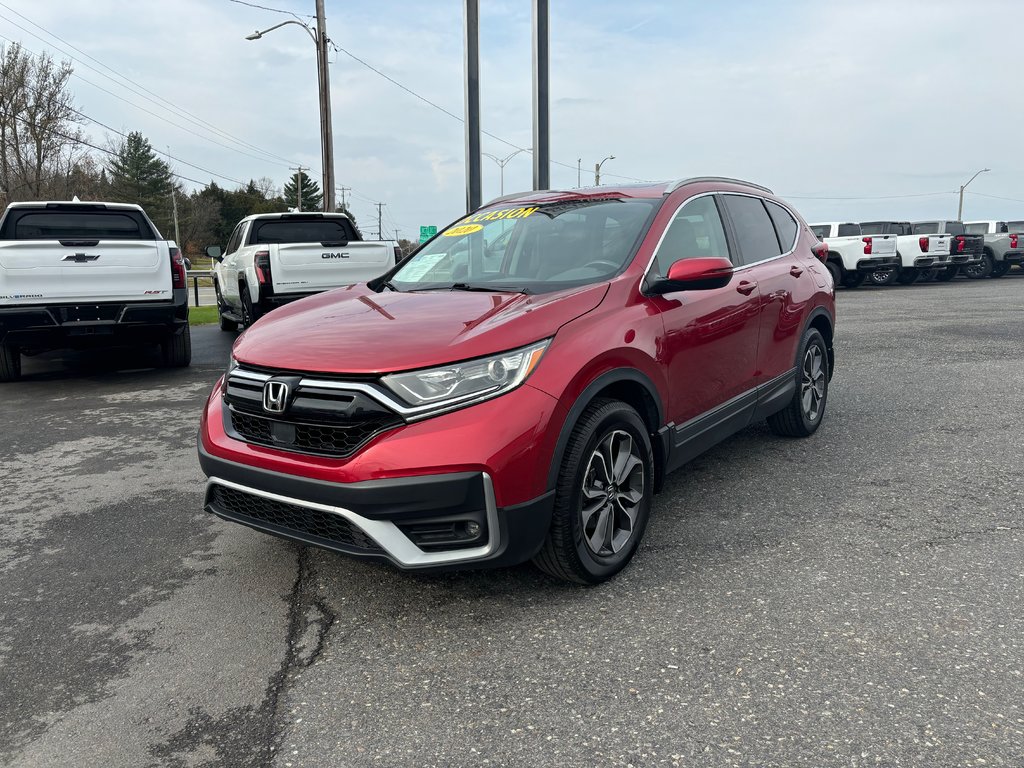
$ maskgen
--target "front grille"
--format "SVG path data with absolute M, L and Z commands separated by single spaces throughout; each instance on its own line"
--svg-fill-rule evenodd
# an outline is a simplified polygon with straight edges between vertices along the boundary
M 229 375 L 224 394 L 226 413 L 225 425 L 232 437 L 250 443 L 300 453 L 341 458 L 349 457 L 375 436 L 404 423 L 399 415 L 365 392 L 315 385 L 295 374 L 277 374 L 272 378 L 289 383 L 290 398 L 283 414 L 271 414 L 263 409 L 264 381 L 237 375 Z
M 278 501 L 220 485 L 214 483 L 211 487 L 208 502 L 214 510 L 244 522 L 248 520 L 271 525 L 285 533 L 291 532 L 318 538 L 347 548 L 379 553 L 382 549 L 359 528 L 341 516 L 332 513 Z

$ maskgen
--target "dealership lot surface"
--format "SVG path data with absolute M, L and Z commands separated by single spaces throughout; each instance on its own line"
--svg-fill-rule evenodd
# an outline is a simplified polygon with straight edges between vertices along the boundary
M 301 547 L 210 518 L 201 511 L 203 488 L 193 443 L 201 403 L 225 364 L 232 337 L 209 326 L 194 329 L 194 366 L 176 371 L 149 369 L 149 356 L 118 357 L 69 354 L 25 361 L 25 382 L 3 386 L 0 468 L 0 765 L 385 765 L 656 765 L 713 766 L 1022 765 L 1024 757 L 1024 522 L 1021 459 L 1024 443 L 1024 274 L 1003 279 L 840 292 L 836 346 L 838 363 L 824 426 L 806 442 L 773 438 L 763 425 L 752 427 L 670 477 L 634 564 L 610 583 L 588 590 L 555 583 L 531 568 L 437 576 L 411 575 Z

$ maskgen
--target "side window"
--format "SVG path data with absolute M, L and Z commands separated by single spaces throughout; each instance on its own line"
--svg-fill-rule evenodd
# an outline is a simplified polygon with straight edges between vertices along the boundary
M 735 263 L 730 254 L 722 223 L 714 197 L 707 195 L 691 201 L 681 208 L 669 226 L 657 252 L 655 266 L 657 273 L 662 276 L 666 275 L 671 264 L 682 259 L 704 257 L 717 257 L 728 258 Z
M 240 222 L 232 233 L 225 248 L 225 255 L 233 253 L 238 248 L 241 237 L 241 233 L 243 226 Z
M 774 227 L 761 198 L 733 195 L 724 195 L 725 204 L 734 225 L 740 251 L 740 264 L 749 264 L 759 262 L 780 255 L 781 251 Z
M 785 208 L 771 201 L 766 201 L 766 206 L 775 228 L 783 252 L 788 252 L 794 248 L 798 230 L 798 225 L 792 216 Z M 842 235 L 842 224 L 839 231 Z M 859 226 L 856 233 L 859 234 Z

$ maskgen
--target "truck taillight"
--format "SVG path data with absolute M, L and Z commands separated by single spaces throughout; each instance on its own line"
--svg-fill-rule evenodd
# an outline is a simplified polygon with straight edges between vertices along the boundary
M 1009 234 L 1010 247 L 1015 249 L 1018 248 L 1018 234 Z
M 271 283 L 270 258 L 269 251 L 257 251 L 254 256 L 254 266 L 258 282 L 261 286 Z
M 866 256 L 872 254 L 873 242 L 872 237 L 863 237 L 862 240 L 864 243 L 864 247 L 863 252 Z
M 929 248 L 929 236 L 923 236 L 919 238 L 919 244 L 921 252 L 928 252 Z
M 187 279 L 184 258 L 177 247 L 170 247 L 170 254 L 172 281 L 172 288 L 187 288 Z
M 966 245 L 964 236 L 959 235 L 955 237 L 957 242 L 956 251 L 958 253 L 963 253 Z
M 828 251 L 828 246 L 824 243 L 819 243 L 814 246 L 811 249 L 814 256 L 824 263 L 827 261 Z

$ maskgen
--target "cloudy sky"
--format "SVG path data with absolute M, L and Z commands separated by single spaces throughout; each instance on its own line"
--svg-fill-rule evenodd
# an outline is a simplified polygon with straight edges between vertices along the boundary
M 766 184 L 795 204 L 808 220 L 955 217 L 958 187 L 980 168 L 993 169 L 975 180 L 965 198 L 964 218 L 1024 218 L 1024 93 L 1019 43 L 1024 32 L 1024 3 L 1007 0 L 857 0 L 717 0 L 551 0 L 551 143 L 553 187 L 577 186 L 577 158 L 582 158 L 584 184 L 592 183 L 594 162 L 615 154 L 603 167 L 603 181 L 667 179 L 706 174 L 738 176 Z M 282 185 L 296 163 L 319 170 L 319 121 L 313 44 L 302 30 L 289 25 L 251 43 L 244 36 L 290 18 L 284 10 L 309 20 L 314 0 L 251 0 L 261 9 L 232 0 L 0 0 L 0 39 L 74 60 L 76 104 L 91 119 L 121 131 L 142 130 L 155 146 L 204 170 L 175 161 L 175 171 L 201 181 L 270 177 Z M 462 116 L 462 0 L 326 0 L 328 34 L 341 50 L 332 53 L 331 70 L 337 181 L 345 186 L 364 231 L 376 231 L 376 201 L 384 202 L 384 234 L 412 236 L 420 224 L 447 224 L 465 205 L 464 138 Z M 481 92 L 484 151 L 500 157 L 531 144 L 531 0 L 481 0 Z M 530 188 L 531 157 L 523 152 L 505 166 L 505 191 Z M 484 158 L 484 199 L 499 194 L 498 164 Z M 105 128 L 95 123 L 86 130 L 99 145 L 105 143 Z

